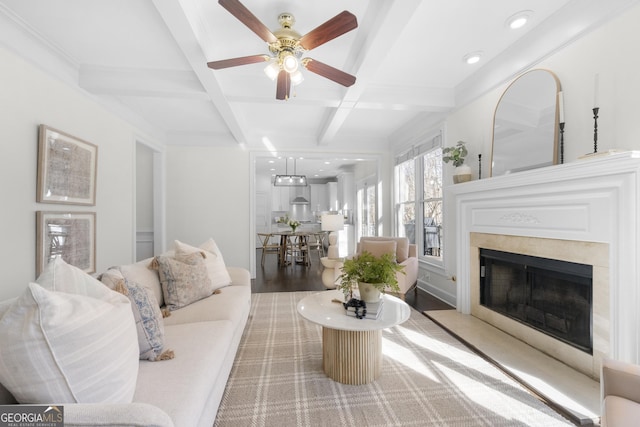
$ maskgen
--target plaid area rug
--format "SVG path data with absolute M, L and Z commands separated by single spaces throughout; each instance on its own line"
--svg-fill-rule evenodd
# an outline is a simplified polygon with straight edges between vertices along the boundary
M 383 363 L 381 377 L 372 383 L 358 386 L 340 384 L 329 379 L 322 370 L 322 328 L 302 318 L 296 311 L 297 302 L 311 292 L 254 293 L 251 312 L 217 416 L 214 426 L 382 426 L 563 426 L 574 425 L 530 394 L 516 382 L 470 350 L 416 310 L 412 310 L 410 319 L 403 324 L 383 331 Z

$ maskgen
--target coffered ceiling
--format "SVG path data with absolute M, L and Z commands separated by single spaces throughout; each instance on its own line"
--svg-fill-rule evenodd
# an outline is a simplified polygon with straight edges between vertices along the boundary
M 220 145 L 242 144 L 252 150 L 271 146 L 273 150 L 362 151 L 384 150 L 426 123 L 437 123 L 445 114 L 520 73 L 525 68 L 626 9 L 638 0 L 452 0 L 442 1 L 410 0 L 334 0 L 312 1 L 276 0 L 241 0 L 244 5 L 272 31 L 278 28 L 277 16 L 288 11 L 297 19 L 294 28 L 303 35 L 345 9 L 357 16 L 358 28 L 309 52 L 305 55 L 357 76 L 356 84 L 347 88 L 303 69 L 305 81 L 294 89 L 294 96 L 286 101 L 275 100 L 276 84 L 263 73 L 264 63 L 255 64 L 213 71 L 205 64 L 210 61 L 257 54 L 268 54 L 267 44 L 214 0 L 0 0 L 0 43 L 57 78 L 79 88 L 163 144 Z M 529 24 L 513 31 L 505 25 L 507 18 L 520 11 L 531 11 Z M 482 51 L 480 61 L 472 66 L 462 61 L 466 53 Z

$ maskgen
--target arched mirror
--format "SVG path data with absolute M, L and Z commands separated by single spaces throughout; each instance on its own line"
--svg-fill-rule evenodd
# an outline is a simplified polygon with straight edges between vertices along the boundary
M 510 84 L 501 97 L 495 110 L 491 170 L 491 176 L 498 176 L 551 165 L 558 163 L 558 95 L 560 84 L 556 75 L 547 70 L 535 69 L 520 76 Z

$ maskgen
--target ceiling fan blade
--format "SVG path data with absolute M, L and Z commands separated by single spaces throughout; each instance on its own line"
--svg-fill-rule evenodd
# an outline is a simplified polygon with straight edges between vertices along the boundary
M 241 3 L 237 0 L 219 0 L 219 4 L 227 10 L 240 21 L 267 43 L 274 43 L 278 40 L 273 33 L 254 15 Z
M 306 50 L 310 50 L 338 37 L 358 27 L 356 16 L 347 11 L 344 11 L 312 30 L 308 33 L 301 37 L 299 41 L 301 46 Z
M 208 62 L 207 66 L 215 70 L 237 66 L 250 64 L 268 61 L 271 58 L 267 55 L 251 55 L 253 56 L 248 56 Z
M 340 70 L 318 61 L 306 57 L 303 61 L 304 67 L 309 71 L 329 79 L 344 86 L 348 87 L 354 84 L 356 80 L 356 77 Z
M 277 84 L 276 99 L 281 100 L 285 100 L 289 98 L 290 91 L 291 85 L 291 80 L 288 72 L 281 70 L 278 75 Z

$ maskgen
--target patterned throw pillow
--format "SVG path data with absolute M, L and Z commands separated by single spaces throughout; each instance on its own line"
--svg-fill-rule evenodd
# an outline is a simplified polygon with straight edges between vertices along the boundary
M 175 310 L 211 295 L 214 290 L 210 281 L 202 252 L 197 252 L 181 258 L 180 260 L 171 257 L 163 256 L 159 256 L 155 257 L 166 306 L 170 310 Z
M 214 240 L 210 238 L 197 248 L 181 242 L 177 240 L 174 242 L 175 248 L 175 258 L 180 259 L 193 253 L 205 251 L 205 264 L 214 289 L 218 289 L 222 287 L 230 285 L 232 281 L 225 264 L 222 254 Z
M 0 321 L 0 382 L 22 403 L 130 403 L 134 395 L 139 363 L 137 337 L 129 300 L 121 294 L 112 291 L 95 279 L 78 269 L 59 259 L 49 263 L 37 284 L 31 283 L 23 295 L 15 301 Z
M 174 358 L 174 353 L 171 349 L 163 351 L 164 345 L 164 324 L 162 320 L 163 316 L 156 300 L 152 292 L 146 288 L 134 282 L 124 278 L 116 287 L 115 290 L 127 296 L 130 300 L 136 326 L 140 355 L 140 359 L 155 361 L 166 360 Z

